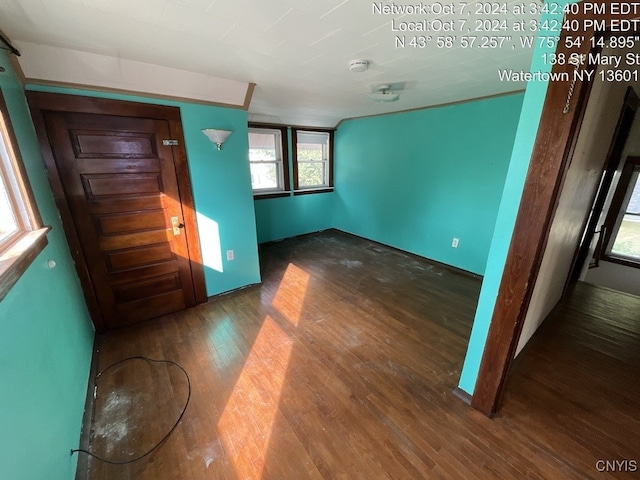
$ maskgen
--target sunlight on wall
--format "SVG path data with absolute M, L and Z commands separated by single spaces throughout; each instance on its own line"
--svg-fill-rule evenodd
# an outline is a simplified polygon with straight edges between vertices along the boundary
M 202 255 L 204 267 L 205 266 L 222 273 L 223 269 L 222 250 L 218 223 L 205 216 L 198 212 L 197 217 L 198 228 L 200 237 Z
M 278 412 L 281 393 L 283 388 L 293 347 L 293 341 L 271 316 L 267 315 L 256 338 L 237 382 L 218 423 L 218 430 L 233 461 L 237 477 L 246 480 L 260 480 L 266 463 L 269 444 Z M 310 274 L 290 263 L 275 295 L 272 305 L 294 325 L 298 325 L 302 311 L 310 276 Z
M 306 292 L 308 286 L 310 275 L 303 270 L 293 264 L 289 264 L 274 298 L 272 305 L 288 320 L 297 327 L 300 319 L 304 302 L 304 292 Z

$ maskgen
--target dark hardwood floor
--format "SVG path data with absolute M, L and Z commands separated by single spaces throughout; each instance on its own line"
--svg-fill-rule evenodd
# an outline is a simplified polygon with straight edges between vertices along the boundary
M 99 337 L 99 370 L 127 356 L 141 355 L 178 361 L 190 375 L 192 395 L 183 420 L 167 441 L 145 459 L 126 465 L 109 465 L 90 459 L 88 479 L 193 479 L 268 480 L 339 479 L 638 478 L 638 472 L 599 473 L 597 460 L 640 460 L 640 383 L 638 379 L 640 335 L 640 299 L 582 285 L 542 328 L 512 373 L 502 409 L 495 419 L 484 418 L 455 395 L 481 280 L 358 238 L 332 231 L 261 246 L 263 285 L 220 297 L 194 308 Z M 91 449 L 115 461 L 136 458 L 158 441 L 176 419 L 187 396 L 187 381 L 177 367 L 134 360 L 110 370 L 99 379 Z

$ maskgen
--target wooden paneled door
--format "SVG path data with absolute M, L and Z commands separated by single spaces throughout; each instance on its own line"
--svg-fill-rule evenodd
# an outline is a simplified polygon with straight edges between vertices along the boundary
M 176 154 L 176 144 L 182 145 L 182 137 L 176 139 L 170 120 L 161 114 L 148 115 L 148 110 L 168 108 L 112 102 L 112 113 L 86 112 L 87 99 L 67 96 L 66 112 L 42 103 L 44 94 L 30 95 L 29 99 L 33 109 L 38 111 L 37 125 L 47 164 L 57 202 L 66 212 L 65 230 L 75 252 L 76 263 L 85 274 L 84 289 L 89 302 L 95 302 L 93 315 L 98 330 L 107 330 L 181 310 L 202 301 L 204 296 L 201 264 L 193 258 L 200 259 L 194 218 L 192 212 L 191 195 L 185 165 L 178 169 L 175 161 L 186 157 Z M 186 188 L 189 201 L 186 206 L 181 195 Z M 99 101 L 109 112 L 110 101 Z M 179 182 L 178 170 L 186 176 Z M 93 105 L 96 100 L 91 98 L 88 104 Z M 190 241 L 187 230 L 193 234 Z

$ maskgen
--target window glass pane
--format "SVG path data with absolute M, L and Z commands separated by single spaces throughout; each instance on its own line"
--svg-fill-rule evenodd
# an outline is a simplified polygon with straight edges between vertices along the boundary
M 4 241 L 8 237 L 18 230 L 18 224 L 10 201 L 6 190 L 4 178 L 0 177 L 0 243 Z
M 4 115 L 0 115 L 0 161 L 3 163 L 0 166 L 0 243 L 15 232 L 19 230 L 19 226 L 14 205 L 11 201 L 8 188 L 15 184 L 12 179 L 6 177 L 6 172 L 11 172 L 12 164 L 8 146 L 5 139 L 6 127 Z
M 299 162 L 298 167 L 299 186 L 301 187 L 320 186 L 325 184 L 325 162 Z
M 249 143 L 250 147 L 249 152 L 249 158 L 251 162 L 260 161 L 275 161 L 278 157 L 276 145 L 276 139 L 274 133 L 261 133 L 249 132 Z
M 296 146 L 297 154 L 296 159 L 298 163 L 298 188 L 321 187 L 329 185 L 328 164 L 329 143 L 330 135 L 324 132 L 297 131 Z
M 640 215 L 640 177 L 637 177 L 636 180 L 635 185 L 626 210 L 626 213 Z
M 273 129 L 249 128 L 249 154 L 252 188 L 255 192 L 266 193 L 284 190 L 284 175 L 282 153 L 282 134 L 280 130 Z
M 626 210 L 621 222 L 610 253 L 620 256 L 631 258 L 636 260 L 640 260 L 640 178 L 636 171 L 635 178 L 635 182 L 631 184 L 633 188 Z
M 298 143 L 297 146 L 297 157 L 299 162 L 312 161 L 323 161 L 323 145 L 316 144 Z
M 278 188 L 278 170 L 275 163 L 251 163 L 250 167 L 251 171 L 252 188 L 255 190 L 266 189 L 274 189 Z

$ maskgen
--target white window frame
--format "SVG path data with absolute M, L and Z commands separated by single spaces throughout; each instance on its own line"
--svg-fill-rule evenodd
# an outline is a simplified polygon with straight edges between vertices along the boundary
M 640 157 L 628 157 L 623 168 L 621 176 L 613 198 L 611 207 L 605 223 L 607 229 L 606 236 L 606 248 L 603 255 L 603 259 L 616 263 L 620 263 L 631 267 L 640 268 L 640 258 L 633 256 L 627 256 L 612 250 L 619 234 L 620 229 L 622 222 L 626 215 L 638 216 L 638 214 L 629 212 L 629 205 L 633 192 L 633 188 L 638 180 L 640 173 Z
M 42 227 L 42 222 L 28 180 L 20 154 L 16 137 L 12 125 L 8 109 L 2 92 L 0 89 L 0 175 L 7 194 L 7 199 L 0 199 L 4 203 L 0 208 L 10 207 L 17 224 L 17 229 L 0 241 L 0 301 L 4 298 L 13 286 L 40 252 L 47 245 L 46 234 L 50 227 Z
M 294 176 L 294 190 L 299 193 L 310 193 L 328 191 L 333 190 L 333 157 L 332 153 L 333 145 L 333 130 L 308 129 L 302 128 L 294 128 L 292 131 L 293 148 Z M 298 159 L 298 144 L 307 142 L 300 142 L 300 135 L 314 135 L 326 137 L 326 142 L 320 143 L 323 147 L 322 161 L 306 161 Z M 322 183 L 315 185 L 300 185 L 299 170 L 299 166 L 305 163 L 322 163 L 324 177 Z
M 273 134 L 276 150 L 276 158 L 273 162 L 257 161 L 252 161 L 250 157 L 251 153 L 251 144 L 249 141 L 249 161 L 252 179 L 252 189 L 255 196 L 265 196 L 275 194 L 281 194 L 289 191 L 289 183 L 287 151 L 286 147 L 287 135 L 287 130 L 283 127 L 262 126 L 256 125 L 250 125 L 248 130 L 250 135 L 251 133 L 262 134 Z M 253 183 L 253 171 L 251 168 L 254 165 L 275 164 L 277 175 L 277 186 L 272 188 L 254 188 Z

